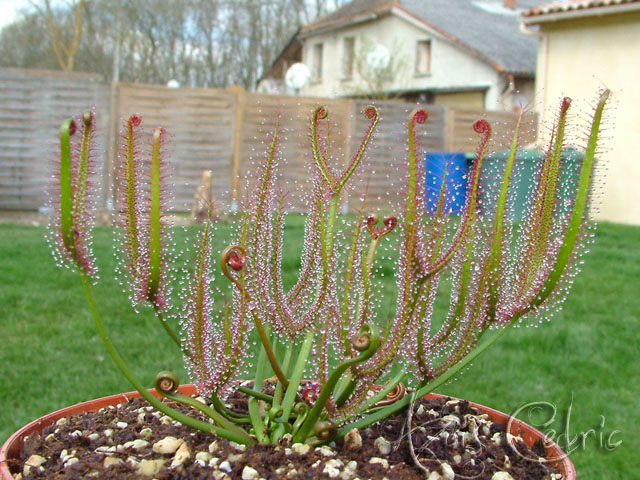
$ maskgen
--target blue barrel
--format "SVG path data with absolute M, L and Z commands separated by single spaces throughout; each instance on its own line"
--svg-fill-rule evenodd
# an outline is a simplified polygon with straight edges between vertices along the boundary
M 425 182 L 426 194 L 426 212 L 431 215 L 436 214 L 440 193 L 442 188 L 444 173 L 446 168 L 444 215 L 454 215 L 459 214 L 463 211 L 466 197 L 468 172 L 467 162 L 465 153 L 453 153 L 433 152 L 426 154 Z

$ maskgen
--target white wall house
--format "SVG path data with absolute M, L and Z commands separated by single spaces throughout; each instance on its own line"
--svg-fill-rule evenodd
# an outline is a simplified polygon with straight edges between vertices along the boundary
M 530 101 L 534 93 L 536 41 L 519 32 L 520 7 L 536 5 L 537 0 L 514 1 L 492 0 L 356 0 L 329 15 L 301 28 L 292 41 L 282 52 L 260 84 L 259 89 L 284 92 L 283 78 L 287 68 L 294 62 L 302 62 L 309 67 L 310 78 L 299 94 L 322 97 L 363 96 L 401 97 L 422 102 L 499 110 L 511 110 Z M 388 53 L 387 67 L 383 69 L 384 61 L 376 66 L 384 56 L 380 51 Z
M 602 168 L 597 179 L 603 191 L 595 217 L 601 220 L 640 225 L 640 163 L 638 159 L 638 140 L 640 136 L 640 90 L 637 85 L 640 74 L 640 0 L 575 0 L 561 3 L 556 2 L 527 11 L 522 18 L 523 29 L 539 38 L 537 90 L 542 93 L 541 118 L 548 123 L 552 121 L 557 100 L 563 96 L 571 96 L 574 100 L 571 109 L 588 113 L 580 117 L 586 122 L 599 89 L 606 87 L 613 91 L 613 104 L 604 125 L 603 146 L 599 156 Z

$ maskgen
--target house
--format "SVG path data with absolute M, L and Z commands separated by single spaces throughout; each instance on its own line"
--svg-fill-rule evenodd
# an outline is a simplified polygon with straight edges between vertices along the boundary
M 640 89 L 636 86 L 640 73 L 640 0 L 573 0 L 553 3 L 525 11 L 522 17 L 523 30 L 538 37 L 537 82 L 535 90 L 541 92 L 541 113 L 543 121 L 553 121 L 553 110 L 559 97 L 568 95 L 574 99 L 572 109 L 589 112 L 593 109 L 589 102 L 594 100 L 598 90 L 605 86 L 612 90 L 614 98 L 610 119 L 604 123 L 605 141 L 600 157 L 605 168 L 600 174 L 606 174 L 606 180 L 600 184 L 603 189 L 598 212 L 594 214 L 596 219 L 640 225 L 640 163 L 637 159 L 640 134 Z
M 536 39 L 522 34 L 519 29 L 519 16 L 524 9 L 536 6 L 540 0 L 355 0 L 336 11 L 301 28 L 278 56 L 259 84 L 258 91 L 285 94 L 284 76 L 287 70 L 293 63 L 302 62 L 310 69 L 310 79 L 298 94 L 309 96 L 330 97 L 401 97 L 411 101 L 499 110 L 517 108 L 533 98 L 536 49 Z

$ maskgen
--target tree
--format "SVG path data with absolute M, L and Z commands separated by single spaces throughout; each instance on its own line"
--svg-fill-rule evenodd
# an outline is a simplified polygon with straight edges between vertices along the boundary
M 31 8 L 23 12 L 22 18 L 4 28 L 0 34 L 0 65 L 97 72 L 109 79 L 115 77 L 125 82 L 160 83 L 176 80 L 182 85 L 216 87 L 226 87 L 236 83 L 250 90 L 299 26 L 343 4 L 346 0 L 321 1 L 311 0 L 77 0 L 54 7 L 46 0 L 32 0 Z
M 349 90 L 352 95 L 365 98 L 376 99 L 390 99 L 396 96 L 392 90 L 393 84 L 398 82 L 402 83 L 403 79 L 406 75 L 407 61 L 406 54 L 403 53 L 402 47 L 396 40 L 391 46 L 389 50 L 389 60 L 387 65 L 381 68 L 372 66 L 368 60 L 368 55 L 377 44 L 368 37 L 359 37 L 357 50 L 353 61 L 355 73 L 353 81 Z
M 50 0 L 44 0 L 44 5 L 32 4 L 44 19 L 48 30 L 50 43 L 56 58 L 60 66 L 63 71 L 72 71 L 74 68 L 74 59 L 78 50 L 82 36 L 83 28 L 83 20 L 84 0 L 78 0 L 73 2 L 65 9 L 55 12 L 51 6 Z M 72 27 L 68 28 L 67 22 L 63 21 L 62 16 L 67 12 L 72 13 Z

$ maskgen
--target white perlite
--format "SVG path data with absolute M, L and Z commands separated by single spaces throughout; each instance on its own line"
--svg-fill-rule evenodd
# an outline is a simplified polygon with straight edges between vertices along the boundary
M 295 453 L 299 455 L 306 455 L 310 450 L 311 449 L 310 445 L 299 443 L 295 443 L 291 446 L 291 450 Z
M 118 465 L 124 463 L 121 459 L 114 457 L 109 456 L 104 459 L 103 465 L 105 469 L 113 465 Z
M 186 443 L 182 443 L 176 452 L 171 464 L 171 469 L 182 465 L 191 457 L 191 453 L 187 444 Z
M 331 478 L 335 478 L 339 476 L 340 474 L 340 468 L 334 464 L 329 464 L 329 462 L 328 461 L 323 470 L 323 473 L 326 473 Z
M 195 457 L 195 461 L 199 463 L 203 467 L 209 464 L 210 461 L 213 457 L 211 453 L 203 451 L 201 451 L 196 453 Z
M 172 454 L 176 452 L 180 446 L 184 443 L 184 439 L 178 439 L 172 436 L 168 436 L 164 438 L 153 444 L 152 449 L 154 453 L 163 454 Z
M 347 433 L 344 438 L 344 445 L 347 450 L 355 451 L 359 450 L 362 446 L 362 439 L 360 434 L 357 428 L 354 428 Z
M 341 474 L 339 476 L 341 480 L 349 480 L 353 479 L 356 475 L 357 467 L 357 462 L 353 460 L 349 462 L 348 462 Z
M 242 452 L 246 450 L 246 445 L 236 443 L 236 442 L 231 441 L 230 444 L 230 445 L 234 450 Z
M 374 441 L 374 447 L 376 447 L 380 454 L 385 456 L 389 454 L 391 450 L 391 443 L 383 437 L 381 436 Z
M 507 472 L 495 472 L 491 478 L 491 480 L 514 480 L 512 476 Z
M 149 445 L 149 442 L 145 440 L 140 439 L 136 439 L 136 440 L 125 442 L 123 446 L 124 446 L 125 449 L 131 448 L 135 450 L 139 450 Z
M 226 460 L 232 463 L 242 460 L 244 458 L 244 454 L 240 453 L 235 454 L 231 453 L 233 454 L 229 454 Z
M 31 455 L 25 463 L 23 470 L 23 474 L 26 476 L 31 472 L 31 468 L 37 468 L 42 471 L 43 469 L 42 464 L 46 462 L 46 458 L 39 455 Z
M 160 459 L 156 460 L 151 460 L 143 459 L 138 466 L 137 473 L 144 476 L 152 476 L 158 473 L 164 464 L 164 460 Z
M 335 451 L 333 451 L 330 447 L 326 446 L 323 446 L 319 448 L 318 447 L 317 451 L 321 456 L 326 457 L 332 457 L 336 455 Z
M 455 476 L 455 473 L 452 468 L 448 463 L 442 463 L 439 468 L 442 473 L 437 470 L 432 472 L 428 477 L 427 480 L 454 480 Z
M 389 464 L 387 460 L 382 458 L 376 457 L 372 457 L 369 461 L 369 463 L 374 464 L 378 464 L 382 465 L 385 469 L 388 469 L 389 468 Z
M 242 474 L 242 480 L 256 480 L 261 477 L 260 476 L 258 471 L 253 468 L 249 466 L 245 466 L 243 469 Z
M 453 428 L 457 428 L 460 424 L 460 420 L 457 416 L 453 415 L 447 415 L 443 417 L 442 418 L 442 423 L 446 425 L 445 426 Z

